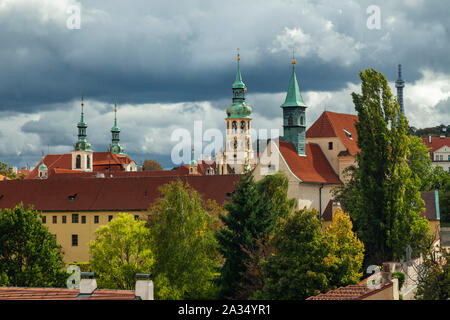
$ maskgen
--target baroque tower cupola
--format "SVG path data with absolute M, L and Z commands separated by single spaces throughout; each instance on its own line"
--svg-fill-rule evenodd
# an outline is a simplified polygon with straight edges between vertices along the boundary
M 82 96 L 81 109 L 81 114 L 80 121 L 77 125 L 78 131 L 78 141 L 74 145 L 74 149 L 72 152 L 72 170 L 91 171 L 93 170 L 93 152 L 90 144 L 87 140 L 87 125 L 84 119 L 84 101 Z
M 237 174 L 245 172 L 246 169 L 250 168 L 254 156 L 253 153 L 251 137 L 251 116 L 252 108 L 245 103 L 245 94 L 247 90 L 246 86 L 243 82 L 240 67 L 240 56 L 238 52 L 237 57 L 237 68 L 235 80 L 232 86 L 233 97 L 232 98 L 232 105 L 226 109 L 227 118 L 226 119 L 226 141 L 224 153 L 224 158 L 226 163 L 224 168 L 226 173 L 226 164 L 228 164 Z

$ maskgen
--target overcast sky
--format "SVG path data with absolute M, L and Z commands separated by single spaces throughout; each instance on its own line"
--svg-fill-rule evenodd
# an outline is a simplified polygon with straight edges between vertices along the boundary
M 350 93 L 360 88 L 359 70 L 373 67 L 384 74 L 390 83 L 394 94 L 398 63 L 403 65 L 405 111 L 411 125 L 420 128 L 450 123 L 450 2 L 417 0 L 379 1 L 294 0 L 264 1 L 129 0 L 0 0 L 0 160 L 15 166 L 36 165 L 42 154 L 70 152 L 75 144 L 80 111 L 80 97 L 84 95 L 88 140 L 96 151 L 106 151 L 111 139 L 114 101 L 118 103 L 118 123 L 121 129 L 121 143 L 130 157 L 140 163 L 147 158 L 160 160 L 166 168 L 171 168 L 170 153 L 176 142 L 169 140 L 174 129 L 183 128 L 193 132 L 193 121 L 202 120 L 204 128 L 225 129 L 225 110 L 231 102 L 231 89 L 236 69 L 236 48 L 240 48 L 242 77 L 248 89 L 247 102 L 253 107 L 253 128 L 281 128 L 281 108 L 289 82 L 293 48 L 297 59 L 296 70 L 303 97 L 307 105 L 307 125 L 311 125 L 324 110 L 355 113 Z M 77 20 L 75 8 L 80 8 L 80 28 L 75 30 Z M 379 9 L 379 21 L 375 11 L 367 9 L 374 5 Z

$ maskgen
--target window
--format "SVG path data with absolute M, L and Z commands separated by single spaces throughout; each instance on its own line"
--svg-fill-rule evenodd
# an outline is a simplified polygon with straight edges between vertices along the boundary
M 72 214 L 72 223 L 78 223 L 79 221 L 79 215 L 77 214 Z
M 244 133 L 245 131 L 245 122 L 243 121 L 241 121 L 241 133 Z
M 288 125 L 291 126 L 293 125 L 293 117 L 290 115 L 289 114 L 288 121 Z
M 108 217 L 108 222 L 110 222 L 113 218 L 112 214 L 111 216 L 110 214 Z
M 300 125 L 304 125 L 303 116 L 301 116 L 300 119 Z
M 94 216 L 94 223 L 97 224 L 99 223 L 99 216 Z
M 328 149 L 331 150 L 333 149 L 333 142 L 329 142 L 328 145 Z
M 82 224 L 86 224 L 86 216 L 81 216 L 81 222 Z
M 76 160 L 76 167 L 77 169 L 81 169 L 81 155 L 77 155 Z
M 64 215 L 63 217 L 62 215 L 62 223 L 65 224 L 67 219 L 68 218 Z
M 42 219 L 42 223 L 45 224 L 46 222 L 46 216 L 43 216 Z
M 351 141 L 352 139 L 352 134 L 348 131 L 344 129 L 343 130 L 344 132 Z
M 76 234 L 72 234 L 72 246 L 78 246 L 78 235 Z
M 236 132 L 237 130 L 237 123 L 238 122 L 234 121 L 233 120 L 232 125 L 233 132 Z
M 52 219 L 52 223 L 55 224 L 57 223 L 57 216 L 53 216 Z
M 91 168 L 90 167 L 90 157 L 88 154 L 87 159 L 87 169 Z

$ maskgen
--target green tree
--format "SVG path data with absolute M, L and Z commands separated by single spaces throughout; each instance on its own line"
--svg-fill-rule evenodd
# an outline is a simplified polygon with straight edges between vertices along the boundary
M 226 260 L 222 268 L 220 281 L 221 287 L 220 298 L 237 298 L 244 299 L 248 296 L 242 296 L 243 292 L 250 292 L 247 288 L 257 278 L 250 281 L 246 264 L 250 258 L 249 253 L 258 249 L 257 240 L 267 237 L 274 231 L 280 219 L 289 215 L 296 201 L 287 199 L 288 182 L 286 177 L 280 174 L 266 176 L 260 181 L 256 183 L 252 174 L 248 173 L 241 176 L 234 193 L 231 201 L 225 204 L 226 214 L 220 216 L 224 226 L 216 235 L 220 246 L 220 250 Z
M 361 94 L 352 93 L 353 100 L 359 121 L 355 125 L 358 135 L 358 147 L 362 150 L 357 155 L 357 167 L 352 169 L 354 176 L 350 181 L 353 185 L 341 187 L 337 197 L 351 217 L 359 238 L 363 241 L 366 251 L 364 265 L 369 265 L 399 258 L 410 243 L 416 255 L 429 241 L 429 226 L 426 220 L 419 216 L 424 204 L 419 191 L 421 184 L 420 179 L 412 173 L 406 159 L 409 151 L 410 140 L 407 135 L 408 127 L 407 119 L 401 112 L 397 101 L 393 98 L 385 77 L 374 69 L 369 69 L 359 73 L 362 81 Z M 348 190 L 349 194 L 343 194 Z
M 423 300 L 448 300 L 450 297 L 450 250 L 442 247 L 438 247 L 437 250 L 430 250 L 425 253 L 423 264 L 419 266 L 417 290 L 415 296 L 416 299 Z
M 142 171 L 154 171 L 163 170 L 162 166 L 161 165 L 157 160 L 147 159 L 143 161 L 142 167 Z
M 18 178 L 16 173 L 12 170 L 14 169 L 8 165 L 8 164 L 1 161 L 0 162 L 0 175 L 2 175 L 8 178 L 12 179 L 16 179 Z
M 134 219 L 132 215 L 124 213 L 119 213 L 117 217 L 104 226 L 100 226 L 95 233 L 95 240 L 90 241 L 89 245 L 90 259 L 90 269 L 98 274 L 98 281 L 99 287 L 113 289 L 132 290 L 135 286 L 135 273 L 151 273 L 154 260 L 152 252 L 150 247 L 149 232 L 145 221 L 139 221 Z
M 56 239 L 42 223 L 42 215 L 31 206 L 25 209 L 22 203 L 11 209 L 5 209 L 0 211 L 0 285 L 7 286 L 34 287 L 64 287 L 67 275 L 63 269 L 64 265 L 61 247 L 56 243 Z
M 183 185 L 182 181 L 174 181 L 160 187 L 161 197 L 150 209 L 151 214 L 149 218 L 148 224 L 152 246 L 155 257 L 154 272 L 155 276 L 155 294 L 158 299 L 206 299 L 216 295 L 216 283 L 219 258 L 214 232 L 218 227 L 217 222 L 214 217 L 218 210 L 216 206 L 202 200 L 201 196 L 188 185 Z M 212 215 L 206 210 L 212 210 Z
M 294 213 L 281 223 L 280 227 L 275 234 L 271 243 L 275 251 L 263 265 L 264 286 L 262 292 L 256 292 L 254 297 L 261 299 L 294 300 L 302 300 L 325 291 L 329 288 L 326 266 L 324 262 L 326 255 L 326 248 L 324 244 L 324 237 L 317 211 L 303 209 Z
M 333 216 L 331 225 L 325 231 L 324 241 L 327 255 L 324 260 L 327 270 L 328 288 L 333 289 L 340 287 L 358 283 L 362 275 L 361 271 L 364 257 L 364 246 L 352 230 L 352 223 L 349 216 L 339 209 Z

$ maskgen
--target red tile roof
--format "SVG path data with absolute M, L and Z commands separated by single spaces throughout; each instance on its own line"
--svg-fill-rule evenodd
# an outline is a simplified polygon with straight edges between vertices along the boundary
M 394 283 L 390 282 L 381 286 L 379 289 L 373 288 L 372 289 L 365 285 L 350 285 L 333 290 L 330 291 L 324 294 L 321 294 L 307 298 L 306 300 L 361 300 L 380 291 L 384 290 L 392 286 Z
M 86 297 L 83 296 L 79 297 L 79 289 L 53 288 L 32 288 L 10 287 L 0 287 L 0 300 L 87 300 L 135 300 L 135 292 L 128 290 L 109 290 L 97 289 L 90 295 Z
M 26 177 L 25 179 L 34 179 L 38 178 L 38 169 L 42 162 L 47 166 L 48 170 L 49 176 L 53 174 L 68 173 L 78 174 L 79 171 L 72 170 L 72 154 L 50 154 L 46 155 Z M 128 164 L 133 161 L 126 156 L 118 156 L 112 153 L 108 152 L 93 152 L 93 171 L 102 171 L 109 168 L 113 171 L 121 171 L 123 164 Z
M 299 156 L 295 149 L 294 145 L 291 142 L 279 141 L 279 149 L 283 158 L 291 171 L 296 177 L 305 182 L 325 183 L 334 184 L 341 184 L 339 178 L 332 168 L 319 146 L 319 145 L 312 143 L 306 143 L 306 156 Z
M 146 210 L 154 200 L 159 197 L 158 188 L 164 184 L 178 179 L 190 185 L 202 195 L 204 199 L 212 199 L 221 204 L 228 199 L 228 195 L 234 191 L 234 183 L 239 180 L 239 175 L 216 175 L 214 176 L 146 177 L 116 178 L 76 178 L 17 180 L 5 181 L 0 184 L 0 209 L 7 208 L 13 208 L 22 201 L 25 206 L 34 205 L 37 210 L 44 211 L 123 211 Z M 69 200 L 69 196 L 74 196 L 73 201 Z
M 357 141 L 358 135 L 354 123 L 358 121 L 358 116 L 355 115 L 325 111 L 321 115 L 306 132 L 306 138 L 333 137 L 338 137 L 346 147 L 350 155 L 356 155 L 360 150 L 357 145 Z M 348 131 L 351 135 L 352 139 L 348 137 L 344 130 Z
M 433 162 L 434 158 L 434 152 L 444 146 L 449 146 L 450 148 L 450 137 L 442 137 L 444 138 L 438 137 L 431 137 L 431 143 L 429 142 L 429 138 L 423 138 L 422 140 L 425 145 L 429 148 L 431 148 L 430 153 L 430 157 Z M 448 159 L 443 159 L 446 160 Z

